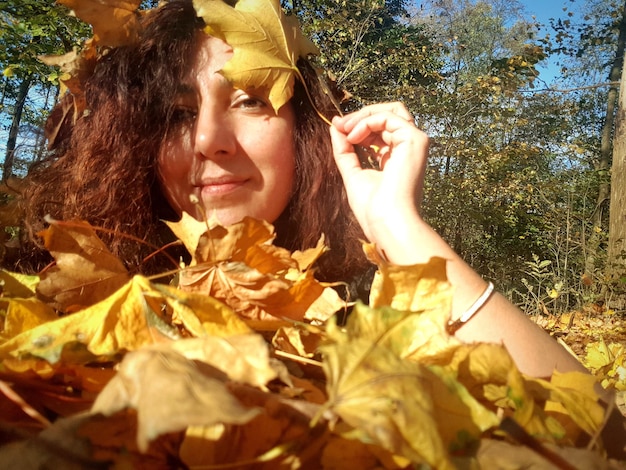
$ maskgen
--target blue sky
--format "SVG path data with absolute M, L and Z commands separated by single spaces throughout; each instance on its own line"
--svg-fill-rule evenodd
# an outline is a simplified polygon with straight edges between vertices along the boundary
M 554 18 L 563 17 L 567 14 L 563 11 L 563 7 L 567 7 L 570 10 L 574 10 L 577 2 L 571 2 L 568 0 L 521 0 L 521 3 L 526 7 L 528 14 L 535 14 L 540 22 L 547 23 L 549 18 L 553 17 Z
M 547 29 L 542 33 L 550 32 L 549 27 L 549 22 L 550 18 L 560 19 L 568 19 L 567 13 L 570 12 L 576 13 L 578 6 L 585 0 L 574 0 L 573 2 L 569 0 L 519 0 L 526 8 L 527 17 L 534 15 L 539 23 L 546 25 Z M 549 84 L 559 74 L 558 67 L 548 62 L 539 67 L 540 73 L 540 78 Z M 562 10 L 565 6 L 567 11 Z

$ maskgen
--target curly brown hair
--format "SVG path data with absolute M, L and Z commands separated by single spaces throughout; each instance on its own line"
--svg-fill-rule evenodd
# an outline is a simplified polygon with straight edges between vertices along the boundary
M 35 233 L 43 227 L 45 214 L 61 220 L 81 219 L 107 230 L 103 237 L 110 247 L 130 268 L 142 272 L 154 272 L 162 269 L 165 261 L 141 262 L 154 249 L 131 240 L 126 235 L 140 238 L 153 246 L 161 246 L 171 240 L 171 235 L 161 220 L 178 218 L 161 193 L 156 168 L 157 154 L 172 117 L 172 96 L 188 69 L 196 37 L 205 24 L 197 16 L 191 0 L 172 0 L 144 18 L 139 41 L 131 45 L 113 48 L 99 60 L 84 89 L 88 112 L 69 127 L 58 131 L 48 158 L 31 169 L 22 202 L 29 241 L 21 257 L 21 264 L 40 267 L 46 260 L 44 251 L 36 243 Z M 284 212 L 274 223 L 277 235 L 277 244 L 294 251 L 314 246 L 324 232 L 330 251 L 319 261 L 319 277 L 325 280 L 346 280 L 357 276 L 368 267 L 360 245 L 363 234 L 350 209 L 340 175 L 333 159 L 328 127 L 311 103 L 324 115 L 331 116 L 338 112 L 320 85 L 314 67 L 302 58 L 298 64 L 305 84 L 297 82 L 290 104 L 295 110 L 296 181 L 293 196 Z

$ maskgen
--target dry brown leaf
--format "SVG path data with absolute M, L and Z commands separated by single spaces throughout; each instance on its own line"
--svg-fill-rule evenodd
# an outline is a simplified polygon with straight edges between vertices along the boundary
M 202 293 L 223 301 L 244 317 L 256 322 L 277 321 L 284 319 L 300 320 L 307 318 L 323 321 L 344 305 L 332 287 L 322 285 L 314 278 L 312 269 L 301 271 L 297 260 L 293 258 L 288 250 L 272 245 L 275 235 L 272 225 L 250 218 L 245 218 L 239 223 L 226 227 L 216 225 L 209 229 L 184 214 L 180 222 L 168 224 L 175 234 L 180 237 L 187 248 L 192 250 L 192 262 L 189 267 L 182 270 L 179 277 L 179 285 L 182 291 Z M 323 249 L 319 244 L 315 252 L 306 254 L 309 260 L 319 255 Z M 262 326 L 255 322 L 256 327 Z
M 92 25 L 95 39 L 102 46 L 118 47 L 135 41 L 138 33 L 138 19 L 140 14 L 137 10 L 142 0 L 58 0 L 59 3 L 68 7 L 82 20 Z
M 255 319 L 268 319 L 272 314 L 266 311 L 268 301 L 274 295 L 289 288 L 290 283 L 276 275 L 262 273 L 242 262 L 230 261 L 225 261 L 218 264 L 200 264 L 181 272 L 179 279 L 179 284 L 182 290 L 190 292 L 201 292 L 222 300 L 243 317 Z M 299 319 L 303 318 L 303 311 L 300 315 L 296 315 L 294 319 Z
M 279 373 L 270 357 L 269 348 L 263 337 L 257 334 L 247 334 L 222 337 L 205 336 L 207 337 L 179 340 L 167 346 L 189 359 L 204 362 L 221 371 L 231 380 L 252 385 L 262 389 L 266 389 L 266 383 L 279 377 Z
M 404 459 L 396 458 L 384 450 L 372 445 L 370 445 L 354 440 L 342 438 L 337 436 L 330 439 L 330 440 L 324 448 L 321 460 L 321 465 L 324 470 L 343 470 L 347 468 L 357 468 L 360 470 L 380 470 L 384 469 L 391 470 L 398 470 L 406 468 L 413 468 L 414 465 Z
M 93 229 L 88 223 L 79 221 L 67 223 L 52 221 L 50 227 L 40 233 L 43 238 L 46 249 L 52 254 L 56 261 L 56 265 L 44 272 L 37 288 L 37 293 L 45 300 L 62 310 L 75 311 L 103 300 L 124 285 L 130 278 L 126 269 L 119 259 L 113 255 L 95 233 Z
M 83 114 L 86 108 L 86 100 L 84 94 L 84 85 L 86 80 L 93 72 L 96 60 L 102 52 L 102 46 L 118 47 L 137 41 L 139 30 L 139 19 L 142 12 L 138 11 L 141 0 L 58 0 L 59 3 L 73 10 L 75 15 L 92 26 L 95 36 L 85 41 L 80 52 L 76 49 L 63 55 L 55 56 L 41 56 L 37 58 L 47 65 L 60 67 L 61 75 L 59 80 L 61 85 L 61 96 L 65 95 L 67 89 L 72 93 L 62 100 L 62 106 L 55 108 L 46 123 L 45 130 L 50 148 L 54 147 L 57 140 L 64 137 L 67 127 L 74 124 Z
M 325 470 L 342 470 L 348 468 L 357 468 L 361 470 L 372 470 L 380 468 L 380 463 L 376 457 L 369 450 L 367 445 L 359 441 L 346 439 L 339 437 L 333 437 L 330 441 L 324 448 L 322 456 L 322 468 Z
M 4 182 L 0 182 L 0 195 L 2 195 L 2 202 L 0 205 L 0 227 L 17 227 L 22 225 L 24 219 L 23 208 L 19 203 L 19 196 L 26 186 L 24 178 L 19 178 L 14 176 L 10 176 Z M 8 240 L 10 237 L 8 232 L 4 230 L 2 234 Z
M 66 137 L 70 127 L 82 116 L 86 108 L 86 99 L 84 93 L 84 84 L 87 78 L 91 76 L 98 55 L 94 38 L 85 41 L 80 54 L 77 49 L 60 56 L 39 56 L 38 59 L 47 65 L 59 67 L 61 73 L 60 80 L 60 94 L 61 98 L 58 105 L 51 112 L 45 124 L 45 132 L 49 148 L 54 148 L 57 141 Z M 68 89 L 71 94 L 67 94 Z
M 182 459 L 189 467 L 225 464 L 237 468 L 246 468 L 252 464 L 256 468 L 270 470 L 274 468 L 298 468 L 306 462 L 309 466 L 303 468 L 318 468 L 319 451 L 326 439 L 324 427 L 310 428 L 310 420 L 320 407 L 306 402 L 287 399 L 274 393 L 267 393 L 248 386 L 242 386 L 232 382 L 229 387 L 234 395 L 246 406 L 252 406 L 261 410 L 260 414 L 246 424 L 235 426 L 221 425 L 194 427 L 189 428 L 180 453 Z M 265 462 L 267 466 L 260 466 Z
M 545 458 L 528 447 L 513 444 L 506 442 L 486 439 L 483 440 L 477 453 L 477 458 L 480 468 L 506 470 L 530 469 L 537 470 L 554 470 L 558 468 Z M 559 447 L 552 445 L 546 445 L 547 449 L 566 461 L 572 468 L 579 469 L 610 470 L 626 470 L 626 464 L 622 462 L 611 462 L 603 458 L 598 454 L 589 450 L 570 447 Z
M 58 416 L 65 417 L 84 412 L 90 408 L 97 393 L 101 391 L 115 373 L 112 368 L 92 366 L 73 365 L 56 365 L 46 374 L 42 374 L 42 378 L 33 377 L 33 369 L 13 371 L 10 367 L 4 367 L 1 375 L 18 395 L 31 407 L 37 410 L 45 416 Z M 15 422 L 5 414 L 0 414 L 4 422 L 14 424 L 19 428 L 19 422 Z M 42 372 L 38 370 L 34 372 Z
M 185 430 L 189 426 L 210 426 L 217 423 L 244 424 L 260 413 L 260 409 L 246 408 L 229 392 L 224 382 L 224 374 L 207 365 L 201 365 L 186 358 L 174 350 L 145 348 L 128 354 L 121 363 L 117 375 L 109 383 L 97 398 L 92 408 L 92 412 L 110 416 L 124 409 L 129 408 L 137 410 L 138 429 L 136 438 L 139 451 L 144 452 L 148 449 L 149 442 L 161 435 Z
M 5 445 L 0 447 L 0 469 L 21 469 L 25 470 L 45 468 L 55 468 L 67 470 L 82 470 L 86 468 L 97 468 L 104 463 L 91 459 L 88 439 L 77 437 L 77 432 L 80 427 L 89 418 L 81 415 L 57 421 L 54 425 L 44 430 L 35 437 Z
M 279 328 L 272 339 L 272 345 L 277 349 L 284 352 L 306 358 L 311 358 L 315 355 L 323 337 L 320 330 L 315 330 L 304 325 L 294 325 L 296 326 L 283 327 Z
M 110 416 L 105 416 L 98 414 L 90 414 L 89 419 L 84 422 L 76 432 L 82 438 L 87 439 L 90 444 L 92 459 L 102 462 L 106 462 L 106 468 L 124 470 L 165 470 L 173 467 L 180 468 L 175 464 L 179 461 L 178 452 L 184 433 L 171 433 L 160 436 L 150 442 L 146 450 L 140 451 L 136 441 L 138 422 L 136 410 L 127 409 Z

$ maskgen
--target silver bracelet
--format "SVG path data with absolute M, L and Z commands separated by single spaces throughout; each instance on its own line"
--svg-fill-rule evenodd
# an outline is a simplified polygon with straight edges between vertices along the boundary
M 494 286 L 492 282 L 489 282 L 485 290 L 476 301 L 472 304 L 470 308 L 463 313 L 458 319 L 452 322 L 448 322 L 446 329 L 449 334 L 452 335 L 466 323 L 483 307 L 490 297 L 494 290 Z

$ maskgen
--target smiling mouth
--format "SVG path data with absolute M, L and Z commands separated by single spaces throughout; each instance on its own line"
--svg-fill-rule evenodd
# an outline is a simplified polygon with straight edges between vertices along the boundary
M 247 180 L 220 180 L 208 181 L 202 182 L 199 186 L 201 190 L 202 195 L 209 196 L 223 196 L 233 192 L 241 188 L 246 184 Z

